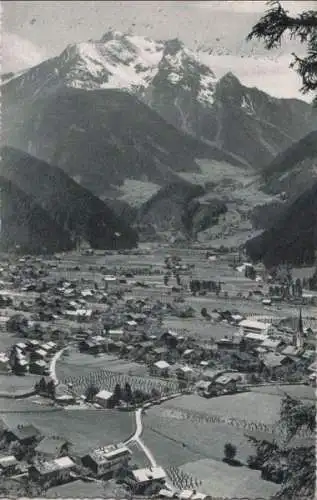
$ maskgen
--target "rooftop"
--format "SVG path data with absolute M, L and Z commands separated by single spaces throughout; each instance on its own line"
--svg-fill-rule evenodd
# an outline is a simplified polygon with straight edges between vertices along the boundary
M 123 455 L 123 456 L 132 454 L 128 447 L 123 444 L 123 443 L 116 444 L 118 445 L 113 444 L 97 449 L 96 449 L 89 454 L 90 456 L 95 462 L 100 464 L 106 462 L 115 456 L 118 456 Z
M 156 480 L 165 479 L 166 477 L 165 471 L 164 471 L 162 467 L 154 467 L 150 468 L 138 469 L 132 471 L 132 473 L 136 481 L 141 483 L 150 481 L 151 480 Z

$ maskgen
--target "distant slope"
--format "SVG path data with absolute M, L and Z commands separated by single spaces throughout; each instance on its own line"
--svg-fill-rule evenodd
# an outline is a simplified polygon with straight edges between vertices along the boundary
M 137 234 L 104 203 L 87 190 L 68 177 L 63 171 L 14 148 L 4 147 L 1 150 L 0 175 L 14 183 L 28 195 L 33 197 L 36 202 L 49 214 L 56 223 L 69 233 L 72 241 L 84 240 L 89 242 L 93 248 L 131 248 L 137 243 Z
M 74 242 L 71 241 L 70 235 L 59 226 L 49 215 L 44 209 L 35 202 L 33 198 L 26 194 L 10 181 L 0 176 L 0 193 L 1 215 L 0 246 L 1 251 L 11 251 L 31 254 L 46 253 L 51 253 L 70 250 L 74 247 Z
M 210 92 L 207 104 L 195 98 L 196 86 L 187 85 L 185 91 L 183 88 L 185 80 L 172 84 L 168 82 L 168 78 L 160 79 L 156 76 L 149 87 L 144 93 L 144 98 L 147 103 L 169 122 L 180 128 L 189 132 L 199 138 L 217 146 L 257 169 L 265 165 L 277 155 L 317 126 L 317 116 L 310 105 L 299 100 L 293 99 L 277 99 L 255 88 L 245 87 L 232 73 L 228 73 L 212 86 L 214 91 Z
M 306 264 L 311 265 L 314 261 L 314 257 L 317 246 L 317 183 L 316 180 L 312 187 L 304 192 L 296 201 L 292 203 L 270 229 L 264 232 L 259 236 L 247 242 L 246 247 L 247 252 L 253 260 L 262 260 L 269 267 L 285 262 L 289 262 L 297 265 Z
M 60 167 L 69 175 L 95 194 L 102 197 L 111 185 L 120 185 L 127 178 L 148 181 L 162 185 L 177 180 L 177 171 L 200 172 L 199 168 L 195 162 L 195 158 L 204 157 L 237 163 L 231 156 L 214 147 L 205 144 L 175 128 L 134 96 L 118 90 L 101 90 L 89 92 L 72 88 L 62 88 L 53 93 L 30 102 L 26 101 L 18 111 L 7 102 L 5 91 L 3 95 L 3 143 L 21 149 L 38 158 Z
M 269 193 L 276 194 L 284 192 L 290 197 L 298 195 L 306 189 L 311 186 L 313 179 L 317 179 L 317 131 L 313 131 L 300 140 L 292 144 L 286 151 L 279 155 L 270 163 L 266 166 L 263 172 L 264 182 L 264 190 Z

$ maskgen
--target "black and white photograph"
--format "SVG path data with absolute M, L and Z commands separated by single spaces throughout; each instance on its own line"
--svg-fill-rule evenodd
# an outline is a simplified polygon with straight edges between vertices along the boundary
M 1 1 L 0 288 L 0 497 L 5 499 L 194 500 L 316 500 L 317 276 L 317 0 L 272 1 L 252 0 L 6 1 Z

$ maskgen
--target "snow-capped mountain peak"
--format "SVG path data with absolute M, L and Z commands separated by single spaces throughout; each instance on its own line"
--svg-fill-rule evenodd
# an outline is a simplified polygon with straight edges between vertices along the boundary
M 177 39 L 158 41 L 152 40 L 146 37 L 123 33 L 116 31 L 109 31 L 96 41 L 92 40 L 68 46 L 59 57 L 55 58 L 53 73 L 61 78 L 66 86 L 87 90 L 108 89 L 121 89 L 142 94 L 152 87 L 162 86 L 175 87 L 175 90 L 194 91 L 192 95 L 205 105 L 212 105 L 214 88 L 216 81 L 216 77 L 210 68 L 199 61 L 195 53 L 185 47 L 183 43 Z

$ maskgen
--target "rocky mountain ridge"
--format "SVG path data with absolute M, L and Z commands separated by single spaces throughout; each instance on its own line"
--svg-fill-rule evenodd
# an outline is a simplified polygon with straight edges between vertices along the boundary
M 239 162 L 257 168 L 267 164 L 277 155 L 306 134 L 317 128 L 317 117 L 308 103 L 294 99 L 277 99 L 255 88 L 247 88 L 230 72 L 218 81 L 211 67 L 201 62 L 199 54 L 188 49 L 177 39 L 157 41 L 144 37 L 110 31 L 97 41 L 90 41 L 69 46 L 59 56 L 44 62 L 3 83 L 2 90 L 5 113 L 10 107 L 9 120 L 25 121 L 25 113 L 19 111 L 24 105 L 57 93 L 63 87 L 91 91 L 113 89 L 129 92 L 144 102 L 171 124 L 205 142 L 214 145 L 235 157 Z

